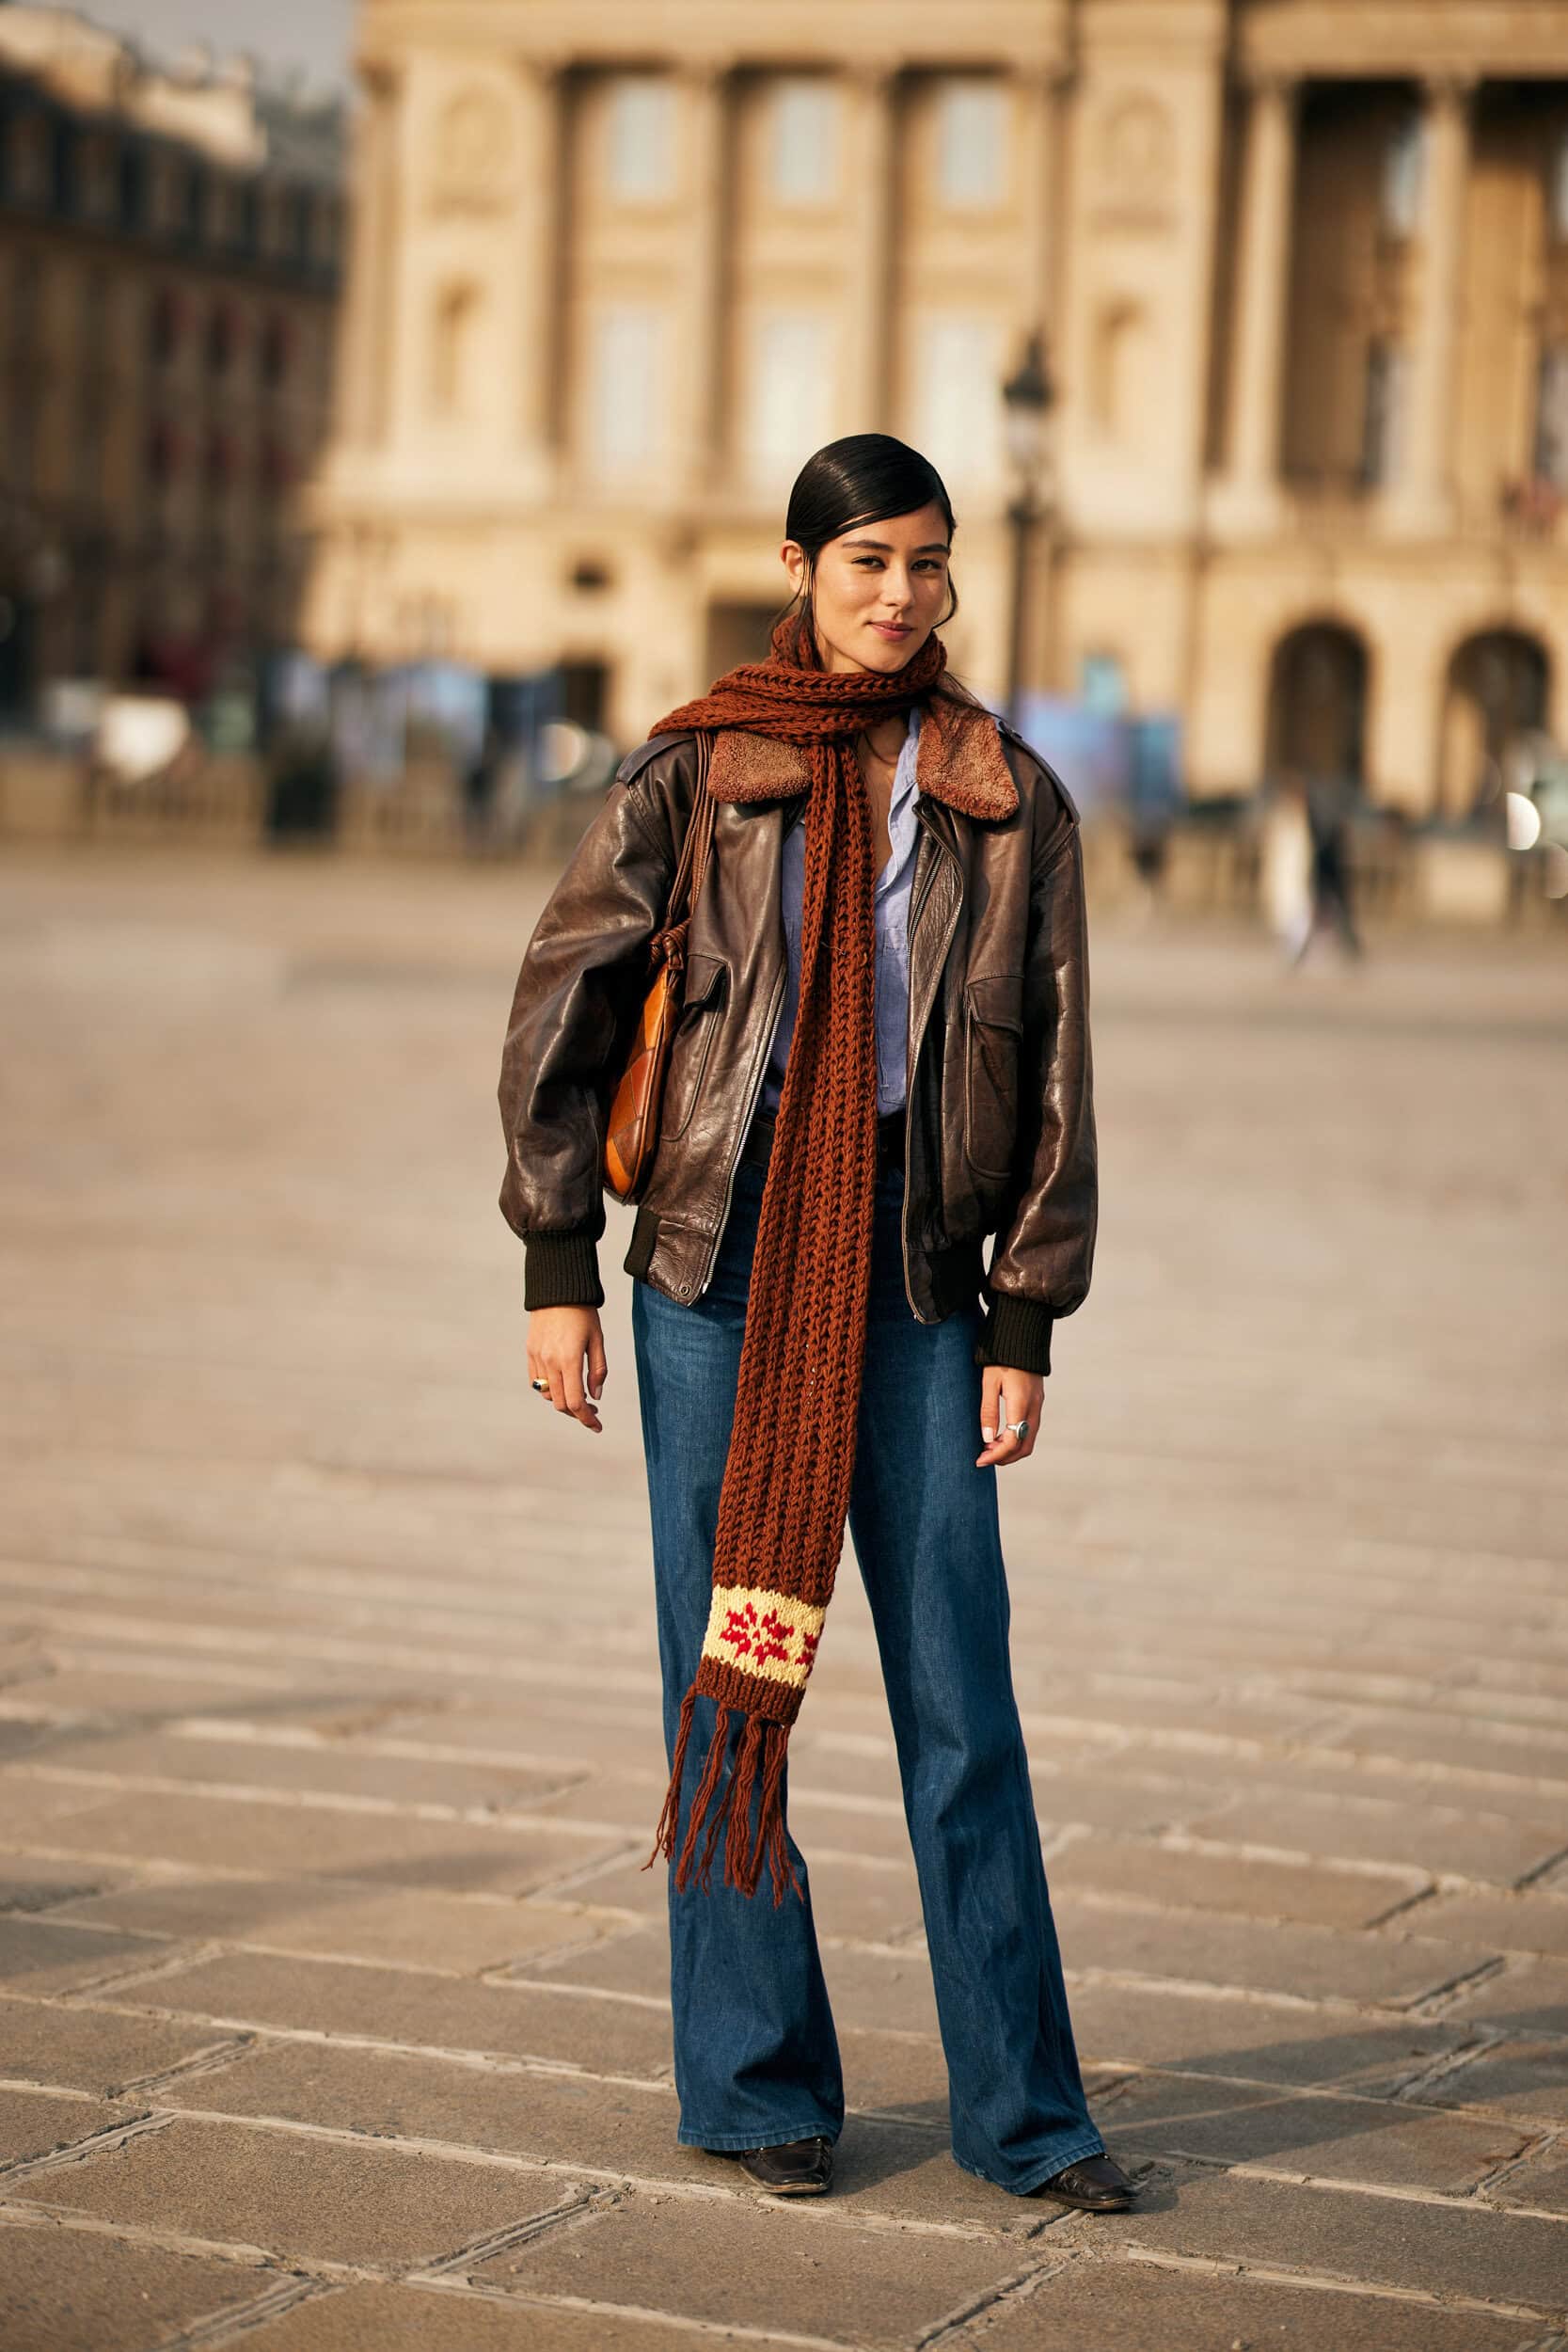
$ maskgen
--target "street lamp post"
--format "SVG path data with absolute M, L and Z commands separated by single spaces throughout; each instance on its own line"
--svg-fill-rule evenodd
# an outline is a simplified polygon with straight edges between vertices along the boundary
M 1009 719 L 1015 726 L 1020 724 L 1024 665 L 1024 644 L 1030 550 L 1037 525 L 1049 512 L 1048 432 L 1055 396 L 1045 358 L 1043 334 L 1037 329 L 1029 335 L 1019 368 L 1002 384 L 1006 451 L 1015 491 L 1006 511 L 1011 532 L 1011 577 L 1006 697 Z

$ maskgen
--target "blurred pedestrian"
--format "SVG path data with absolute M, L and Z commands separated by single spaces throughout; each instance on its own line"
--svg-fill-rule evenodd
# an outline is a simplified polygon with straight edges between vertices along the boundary
M 486 722 L 479 746 L 466 765 L 463 773 L 463 801 L 465 834 L 470 849 L 482 849 L 490 842 L 494 825 L 497 795 L 502 758 L 501 738 L 493 721 Z
M 1006 2190 L 1096 2211 L 1124 2209 L 1132 2187 L 1090 2118 L 1072 2035 L 1013 1684 L 995 1473 L 1034 1452 L 1053 1318 L 1078 1307 L 1089 1286 L 1097 1202 L 1081 850 L 1076 810 L 1048 767 L 944 672 L 954 511 L 935 469 L 891 437 L 861 434 L 817 451 L 793 485 L 782 557 L 795 592 L 766 660 L 730 671 L 631 754 L 552 894 L 526 950 L 502 1063 L 506 1216 L 526 1242 L 530 1374 L 557 1411 L 595 1431 L 607 1364 L 599 1320 L 604 1109 L 648 984 L 648 956 L 693 805 L 700 730 L 711 739 L 712 853 L 693 914 L 656 1154 L 627 1251 L 671 1780 L 654 1847 L 672 1860 L 668 1884 L 679 2140 L 735 2155 L 760 2186 L 790 2195 L 826 2191 L 846 2106 L 802 1856 L 785 1822 L 786 1740 L 806 1692 L 847 1519 L 878 1635 L 947 2060 L 956 2161 Z
M 1291 962 L 1299 964 L 1315 936 L 1334 934 L 1344 955 L 1353 960 L 1359 958 L 1363 947 L 1353 917 L 1350 837 L 1354 793 L 1346 781 L 1338 776 L 1316 774 L 1306 785 L 1306 806 L 1310 847 L 1309 921 L 1292 954 Z
M 1281 774 L 1265 804 L 1262 824 L 1260 890 L 1265 920 L 1293 961 L 1310 934 L 1312 918 L 1312 846 L 1304 779 L 1292 770 Z

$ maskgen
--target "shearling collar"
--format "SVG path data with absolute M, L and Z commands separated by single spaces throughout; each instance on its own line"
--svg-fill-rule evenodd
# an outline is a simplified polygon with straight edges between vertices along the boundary
M 915 761 L 916 789 L 972 819 L 990 822 L 1013 815 L 1021 803 L 994 717 L 987 710 L 938 692 L 924 702 Z M 810 776 L 804 746 L 738 730 L 724 729 L 716 736 L 708 781 L 717 801 L 752 803 L 792 796 L 809 789 Z

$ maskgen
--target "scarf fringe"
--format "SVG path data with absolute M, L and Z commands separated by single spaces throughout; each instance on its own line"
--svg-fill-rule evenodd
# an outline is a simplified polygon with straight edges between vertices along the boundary
M 721 1836 L 723 1840 L 722 1883 L 753 1896 L 766 1860 L 769 1872 L 775 1909 L 791 1888 L 803 1903 L 806 1896 L 789 1851 L 783 1798 L 789 1724 L 724 1706 L 717 1707 L 715 1725 L 692 1798 L 678 1860 L 675 1856 L 680 1795 L 697 1694 L 695 1683 L 683 1699 L 669 1783 L 652 1851 L 642 1867 L 650 1867 L 660 1853 L 674 1863 L 674 1885 L 682 1892 L 695 1884 L 704 1893 L 710 1891 L 712 1867 Z M 733 1716 L 743 1715 L 745 1727 L 721 1797 L 719 1790 L 729 1749 Z M 754 1833 L 751 1825 L 752 1806 L 760 1785 L 761 1798 Z

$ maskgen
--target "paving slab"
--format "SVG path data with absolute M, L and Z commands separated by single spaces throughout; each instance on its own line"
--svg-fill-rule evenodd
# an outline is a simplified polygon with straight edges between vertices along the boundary
M 231 1740 L 160 1732 L 91 1738 L 62 1728 L 26 1758 L 33 1774 L 77 1770 L 128 1780 L 139 1777 L 326 1798 L 356 1798 L 387 1804 L 493 1810 L 524 1808 L 559 1787 L 563 1773 L 546 1769 L 360 1751 L 346 1743 Z
M 256 1872 L 373 1878 L 377 1883 L 521 1895 L 546 1885 L 587 1858 L 566 1836 L 546 1829 L 423 1820 L 363 1811 L 168 1794 L 112 1795 L 72 1788 L 71 1807 L 51 1820 L 48 1844 L 67 1851 L 200 1867 L 236 1865 Z M 597 1851 L 609 1853 L 616 1841 L 601 1839 Z M 27 1786 L 26 1798 L 47 1784 Z
M 1455 2000 L 1451 2013 L 1467 2021 L 1482 2022 L 1491 2027 L 1520 2034 L 1551 2034 L 1568 2038 L 1568 1963 L 1544 1959 L 1511 1959 L 1506 1966 L 1468 1988 Z
M 184 2117 L 138 2135 L 117 2149 L 30 2174 L 17 2193 L 24 2202 L 233 2248 L 256 2249 L 272 2257 L 400 2267 L 448 2256 L 473 2241 L 544 2214 L 573 2194 L 557 2175 L 392 2148 Z
M 245 2028 L 274 2028 L 366 2038 L 379 2042 L 543 2058 L 605 2074 L 660 2074 L 671 2061 L 669 2019 L 646 2009 L 515 1983 L 498 1984 L 412 1971 L 256 1954 L 234 1954 L 183 1967 L 116 1991 L 116 2003 Z
M 0 1852 L 0 1913 L 41 1913 L 93 1895 L 125 1882 L 132 1874 L 127 1870 L 111 1866 L 87 1867 L 69 1858 Z
M 73 2097 L 52 2091 L 0 2088 L 0 2163 L 8 2164 L 31 2160 L 87 2137 L 106 2125 L 123 2118 L 121 2110 L 87 2097 Z
M 1410 1936 L 1353 1934 L 1332 1929 L 1217 1913 L 1187 1913 L 1151 1906 L 1063 1899 L 1054 1907 L 1066 1964 L 1320 1999 L 1350 2000 L 1397 2007 L 1422 2000 L 1493 1960 L 1491 1951 Z
M 1479 2107 L 1542 2125 L 1568 2125 L 1568 2042 L 1560 2038 L 1539 2040 L 1523 2035 L 1502 2039 L 1454 2069 L 1444 2072 L 1427 2090 L 1416 2090 L 1411 2097 L 1449 2106 Z
M 565 2309 L 516 2296 L 483 2294 L 448 2283 L 435 2286 L 405 2283 L 393 2286 L 356 2286 L 324 2292 L 245 2335 L 244 2343 L 261 2352 L 704 2352 L 716 2342 L 713 2333 L 616 2311 L 602 2304 L 590 2311 Z
M 1163 2066 L 1275 2083 L 1350 2089 L 1375 2096 L 1397 2089 L 1470 2039 L 1461 2026 L 1401 2020 L 1259 1998 L 1229 1998 L 1147 1985 L 1120 1986 L 1090 1981 L 1070 1986 L 1075 2037 L 1081 2058 L 1101 2065 Z
M 107 2346 L 145 2352 L 200 2323 L 235 2312 L 260 2298 L 270 2283 L 259 2270 L 198 2254 L 134 2244 L 97 2233 L 19 2217 L 0 2212 L 0 2343 L 10 2352 L 106 2352 Z
M 1536 1802 L 1544 1808 L 1560 1804 L 1568 1782 L 1568 1737 L 1555 1732 L 1507 1729 L 1461 1716 L 1366 1710 L 1348 1725 L 1328 1735 L 1323 1742 L 1357 1755 L 1458 1767 L 1544 1785 Z
M 111 1929 L 75 1927 L 54 1920 L 13 1914 L 0 1918 L 0 1991 L 35 1996 L 63 1994 L 137 1964 L 154 1965 L 166 1947 L 163 1941 Z
M 1154 1840 L 1089 1838 L 1069 1844 L 1053 1858 L 1049 1872 L 1054 1892 L 1108 1894 L 1296 1922 L 1348 1928 L 1362 1927 L 1419 1890 L 1425 1879 L 1418 1871 L 1335 1870 L 1331 1866 L 1274 1860 L 1252 1854 L 1159 1845 Z
M 471 1974 L 582 1945 L 620 1925 L 579 1907 L 448 1896 L 424 1889 L 377 1891 L 353 1881 L 197 1877 L 142 1885 L 64 1906 L 60 1915 L 179 1938 L 209 1939 L 288 1952 L 412 1965 Z
M 79 2005 L 0 1997 L 0 2076 L 38 2082 L 41 2085 L 108 2094 L 202 2055 L 230 2046 L 231 2038 L 205 2027 L 166 2024 L 152 2018 Z
M 1410 1867 L 1421 1876 L 1449 1874 L 1506 1886 L 1526 1876 L 1562 1850 L 1563 1816 L 1553 1819 L 1550 1802 L 1541 1800 L 1537 1820 L 1438 1802 L 1427 1804 L 1362 1795 L 1325 1796 L 1272 1792 L 1248 1796 L 1222 1809 L 1196 1816 L 1187 1826 L 1195 1836 L 1300 1850 L 1338 1859 Z
M 1220 2163 L 1252 2162 L 1315 2176 L 1462 2196 L 1522 2152 L 1529 2137 L 1526 2128 L 1415 2110 L 1406 2103 L 1296 2092 L 1275 2096 L 1252 2087 L 1190 2075 L 1147 2074 L 1123 2083 L 1099 2111 L 1101 2128 L 1123 2155 L 1190 2155 Z
M 1051 2270 L 1028 2295 L 1006 2296 L 983 2312 L 955 2341 L 955 2352 L 1526 2352 L 1530 2340 L 1517 2320 L 1440 2308 L 1429 2300 L 1402 2301 L 1311 2284 L 1212 2273 L 1202 2269 L 1083 2256 Z
M 1096 2237 L 1110 2246 L 1285 2268 L 1440 2296 L 1452 2294 L 1537 2311 L 1553 2321 L 1568 2318 L 1568 2221 L 1514 2215 L 1455 2199 L 1423 2200 L 1349 2188 L 1332 2189 L 1229 2170 L 1180 2168 L 1141 2201 L 1142 2210 L 1096 2217 Z
M 1019 2244 L 927 2233 L 872 2231 L 786 2201 L 736 2201 L 664 2198 L 644 2190 L 582 2222 L 494 2257 L 470 2273 L 479 2281 L 531 2293 L 594 2297 L 705 2321 L 714 2326 L 760 2324 L 767 2329 L 898 2352 L 1021 2266 Z
M 1507 1894 L 1455 1892 L 1435 1894 L 1410 1916 L 1410 1925 L 1425 1936 L 1449 1936 L 1472 1944 L 1485 1942 L 1500 1952 L 1530 1953 L 1568 1960 L 1568 1895 L 1530 1890 Z

